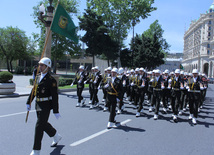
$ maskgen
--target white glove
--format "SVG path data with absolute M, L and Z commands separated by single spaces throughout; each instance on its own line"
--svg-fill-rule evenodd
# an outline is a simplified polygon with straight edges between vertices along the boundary
M 109 84 L 107 84 L 104 86 L 105 88 L 109 87 Z
M 184 87 L 180 87 L 180 89 L 184 89 Z
M 26 103 L 27 111 L 30 111 L 31 109 L 31 105 L 27 104 Z
M 98 82 L 94 81 L 94 85 L 95 84 Z
M 58 113 L 53 114 L 55 115 L 56 119 L 58 119 L 62 116 Z
M 98 87 L 98 91 L 100 88 L 100 84 Z
M 165 87 L 166 86 L 161 86 L 161 89 L 164 89 Z
M 118 103 L 121 101 L 117 98 L 116 98 Z
M 170 89 L 172 88 L 168 86 L 167 88 Z
M 85 85 L 87 81 L 84 81 L 84 83 Z
M 200 87 L 200 90 L 203 90 L 204 88 L 205 87 Z
M 70 86 L 72 87 L 73 86 L 73 82 Z
M 134 86 L 134 83 L 132 81 L 131 86 Z
M 171 83 L 173 81 L 170 79 L 169 78 L 168 83 Z
M 78 83 L 81 83 L 81 80 L 79 80 Z
M 153 82 L 154 80 L 155 79 L 151 79 L 150 82 Z
M 187 86 L 186 89 L 189 89 L 189 86 Z

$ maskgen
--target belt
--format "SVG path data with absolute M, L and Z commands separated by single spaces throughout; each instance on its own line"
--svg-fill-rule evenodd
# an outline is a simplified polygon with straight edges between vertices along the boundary
M 118 93 L 106 92 L 111 95 L 115 95 L 118 96 Z
M 200 90 L 191 90 L 188 92 L 199 93 L 200 93 Z
M 47 101 L 53 100 L 52 99 L 51 95 L 50 97 L 38 98 L 36 98 L 37 103 L 38 102 Z

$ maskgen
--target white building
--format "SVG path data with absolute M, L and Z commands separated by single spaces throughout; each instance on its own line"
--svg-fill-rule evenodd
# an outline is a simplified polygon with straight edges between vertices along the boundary
M 166 62 L 158 67 L 156 67 L 162 71 L 165 71 L 167 69 L 170 71 L 175 71 L 175 69 L 179 69 L 180 67 L 181 61 L 182 63 L 182 58 L 166 58 L 165 61 Z
M 183 59 L 182 64 L 184 68 L 185 71 L 190 72 L 194 69 L 198 69 L 200 73 L 204 73 L 209 77 L 214 77 L 214 25 L 214 3 L 213 3 L 205 14 L 201 14 L 199 19 L 191 22 L 189 29 L 185 32 L 184 37 L 184 42 Z

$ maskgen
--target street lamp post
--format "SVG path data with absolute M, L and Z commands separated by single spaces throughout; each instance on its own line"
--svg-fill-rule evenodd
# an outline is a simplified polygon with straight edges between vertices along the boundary
M 39 7 L 40 17 L 39 15 L 38 19 L 43 22 L 41 23 L 44 23 L 46 28 L 46 40 L 48 36 L 47 36 L 49 31 L 50 31 L 49 36 L 50 34 L 48 41 L 47 39 L 47 44 L 44 55 L 46 57 L 51 58 L 51 51 L 52 35 L 52 31 L 51 33 L 50 28 L 53 18 L 53 13 L 54 7 L 52 5 L 53 0 L 49 0 L 50 5 L 47 8 L 47 15 L 45 15 L 45 8 L 43 4 Z M 46 21 L 45 19 L 46 17 Z

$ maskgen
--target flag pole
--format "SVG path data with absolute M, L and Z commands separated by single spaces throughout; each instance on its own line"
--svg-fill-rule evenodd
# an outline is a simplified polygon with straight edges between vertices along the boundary
M 52 23 L 51 22 L 50 28 L 48 32 L 47 37 L 45 41 L 45 43 L 41 57 L 42 59 L 43 57 L 45 52 L 45 48 L 46 49 L 49 38 L 51 31 L 51 27 Z M 37 91 L 35 89 L 37 76 L 39 72 L 39 67 L 38 65 L 37 70 L 36 77 L 35 78 L 33 88 L 31 92 L 30 103 L 29 103 L 31 107 L 31 105 L 32 99 L 34 91 Z M 27 113 L 25 121 L 27 124 L 29 113 L 29 111 L 27 111 Z M 58 1 L 56 8 L 57 8 L 59 4 L 59 0 Z M 53 16 L 54 18 L 55 13 L 55 11 Z

